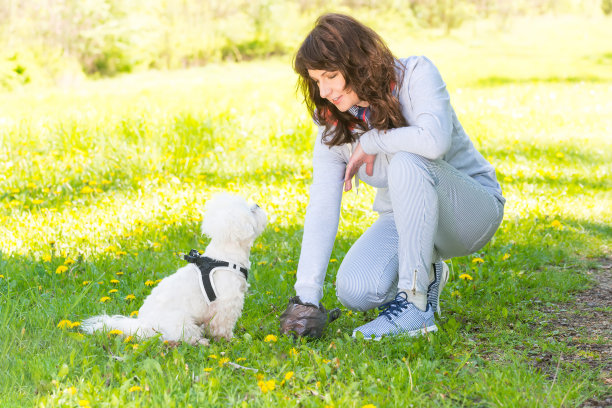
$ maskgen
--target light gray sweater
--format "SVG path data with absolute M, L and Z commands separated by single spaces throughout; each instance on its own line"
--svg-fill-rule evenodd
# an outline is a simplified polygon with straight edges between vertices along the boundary
M 365 153 L 377 155 L 372 176 L 366 175 L 364 165 L 358 170 L 358 178 L 378 189 L 373 208 L 380 213 L 392 211 L 386 180 L 386 170 L 390 160 L 396 152 L 403 151 L 420 155 L 431 160 L 444 160 L 461 172 L 471 177 L 491 192 L 501 203 L 505 202 L 493 168 L 475 148 L 459 122 L 450 102 L 446 86 L 434 64 L 427 57 L 416 56 L 399 60 L 397 69 L 405 71 L 398 97 L 403 114 L 409 126 L 382 131 L 372 129 L 361 135 L 359 141 Z M 321 142 L 324 126 L 320 126 L 314 146 L 313 163 L 313 182 L 310 189 L 310 198 L 306 213 L 300 259 L 297 271 L 296 292 L 302 301 L 318 304 L 322 297 L 322 288 L 338 228 L 345 170 L 355 144 L 329 147 Z

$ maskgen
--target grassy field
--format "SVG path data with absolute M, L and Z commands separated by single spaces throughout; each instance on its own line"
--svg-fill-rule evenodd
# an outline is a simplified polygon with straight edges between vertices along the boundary
M 437 334 L 415 339 L 387 339 L 371 344 L 350 338 L 351 330 L 376 315 L 345 311 L 320 341 L 295 341 L 279 335 L 277 318 L 292 294 L 311 173 L 313 126 L 295 93 L 295 78 L 288 59 L 221 65 L 169 73 L 151 72 L 82 84 L 68 89 L 25 89 L 0 97 L 0 324 L 5 330 L 0 338 L 1 406 L 330 406 L 337 407 L 472 406 L 539 407 L 602 404 L 611 393 L 610 355 L 578 347 L 587 343 L 609 350 L 610 336 L 582 327 L 573 337 L 561 336 L 555 313 L 575 307 L 574 296 L 596 284 L 597 271 L 610 264 L 611 221 L 612 103 L 612 25 L 609 20 L 561 17 L 514 21 L 501 32 L 485 22 L 466 26 L 449 37 L 438 37 L 436 32 L 407 33 L 391 25 L 380 30 L 398 56 L 426 54 L 437 64 L 447 82 L 456 111 L 475 144 L 496 167 L 507 201 L 505 219 L 494 240 L 476 255 L 451 260 L 451 280 L 442 295 L 442 314 Z M 260 203 L 272 221 L 253 249 L 249 294 L 233 341 L 213 343 L 210 347 L 170 346 L 156 339 L 138 342 L 107 334 L 85 336 L 79 332 L 79 321 L 100 312 L 128 314 L 138 309 L 156 282 L 184 264 L 175 254 L 207 245 L 198 232 L 203 202 L 218 191 L 234 191 Z M 325 285 L 324 305 L 335 308 L 334 279 L 339 264 L 353 241 L 377 218 L 370 209 L 374 191 L 365 187 L 345 195 L 341 222 Z M 611 309 L 604 305 L 596 309 L 609 318 Z M 257 370 L 237 369 L 232 363 Z

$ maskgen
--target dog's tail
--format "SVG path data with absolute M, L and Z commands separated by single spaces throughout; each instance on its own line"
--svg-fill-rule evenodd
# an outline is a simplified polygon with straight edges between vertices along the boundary
M 105 331 L 118 330 L 122 333 L 117 333 L 126 336 L 135 336 L 143 338 L 148 337 L 152 337 L 158 333 L 152 325 L 143 320 L 136 318 L 132 318 L 120 315 L 108 316 L 110 315 L 100 315 L 84 320 L 82 323 L 82 330 L 90 334 L 99 331 Z

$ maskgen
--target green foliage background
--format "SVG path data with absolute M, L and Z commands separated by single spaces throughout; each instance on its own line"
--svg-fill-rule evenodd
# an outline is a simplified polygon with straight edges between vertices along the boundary
M 71 84 L 85 75 L 97 77 L 149 69 L 172 69 L 203 65 L 224 60 L 244 60 L 291 53 L 315 18 L 324 11 L 337 11 L 351 13 L 367 24 L 376 25 L 386 21 L 401 26 L 401 32 L 437 27 L 448 34 L 466 21 L 482 18 L 494 18 L 502 29 L 510 16 L 561 13 L 600 14 L 606 3 L 600 8 L 597 0 L 522 0 L 509 2 L 502 0 L 302 0 L 298 1 L 280 0 L 69 0 L 0 0 L 0 88 L 11 89 L 22 84 Z

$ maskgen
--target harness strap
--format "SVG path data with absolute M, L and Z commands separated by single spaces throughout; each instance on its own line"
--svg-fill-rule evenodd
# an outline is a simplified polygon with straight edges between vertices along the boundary
M 198 251 L 193 249 L 188 253 L 190 254 L 183 255 L 183 259 L 188 262 L 193 263 L 199 268 L 201 275 L 201 283 L 208 299 L 209 303 L 215 301 L 217 297 L 212 279 L 213 272 L 218 268 L 231 269 L 241 272 L 245 278 L 245 280 L 248 279 L 248 270 L 244 267 L 242 267 L 237 264 L 224 261 L 221 261 L 200 255 Z

